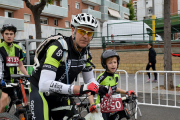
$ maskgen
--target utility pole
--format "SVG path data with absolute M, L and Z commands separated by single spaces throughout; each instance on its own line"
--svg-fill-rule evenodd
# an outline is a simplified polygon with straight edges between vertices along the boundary
M 152 31 L 153 41 L 155 41 L 155 9 L 154 0 L 152 0 L 152 12 L 153 10 L 152 15 Z
M 171 29 L 170 14 L 171 16 L 170 7 L 170 0 L 164 0 L 164 71 L 172 71 L 172 63 L 171 48 Z M 173 87 L 173 82 L 172 75 L 173 74 L 169 73 L 167 75 L 167 79 L 166 76 L 165 74 L 164 77 L 164 88 L 168 89 L 172 89 Z M 166 83 L 166 78 L 167 80 L 167 81 Z

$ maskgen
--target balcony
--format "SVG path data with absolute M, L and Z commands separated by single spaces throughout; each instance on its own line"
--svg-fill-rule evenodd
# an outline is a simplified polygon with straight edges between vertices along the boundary
M 130 15 L 129 10 L 129 8 L 123 7 L 121 8 L 123 8 L 123 12 L 128 15 Z
M 123 4 L 125 4 L 129 3 L 129 0 L 123 0 Z
M 17 30 L 24 30 L 24 19 L 8 18 L 0 16 L 0 26 L 3 26 L 3 24 L 9 24 L 10 23 L 17 27 Z
M 119 11 L 119 5 L 110 1 L 106 1 L 105 6 L 106 6 L 111 9 L 118 11 Z
M 83 3 L 88 4 L 93 6 L 97 6 L 101 5 L 101 0 L 82 0 Z
M 24 8 L 24 4 L 22 0 L 0 0 L 0 8 L 4 8 L 12 10 L 17 10 L 23 8 Z
M 82 13 L 87 13 L 93 15 L 95 18 L 100 19 L 101 19 L 101 12 L 90 9 L 82 9 Z
M 68 17 L 68 9 L 66 5 L 66 7 L 62 7 L 54 5 L 47 4 L 49 5 L 47 6 L 45 6 L 43 11 L 42 11 L 41 15 L 49 16 L 50 17 L 63 18 Z M 38 2 L 36 3 L 34 4 L 36 4 L 40 3 Z

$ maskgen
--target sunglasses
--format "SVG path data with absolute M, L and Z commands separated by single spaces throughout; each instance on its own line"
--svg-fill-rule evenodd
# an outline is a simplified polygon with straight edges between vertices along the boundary
M 95 31 L 87 31 L 81 28 L 77 28 L 77 32 L 82 35 L 84 36 L 86 33 L 88 37 L 92 37 L 94 32 Z

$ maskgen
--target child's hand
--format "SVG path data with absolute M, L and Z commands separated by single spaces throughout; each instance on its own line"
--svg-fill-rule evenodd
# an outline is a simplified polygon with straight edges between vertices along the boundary
M 91 104 L 90 108 L 90 112 L 92 113 L 96 112 L 97 114 L 98 112 L 96 108 L 96 104 L 94 103 L 92 104 Z

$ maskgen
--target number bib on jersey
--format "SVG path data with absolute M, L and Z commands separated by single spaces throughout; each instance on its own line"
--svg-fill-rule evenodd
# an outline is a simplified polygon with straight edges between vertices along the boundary
M 6 57 L 6 66 L 12 67 L 13 66 L 18 66 L 19 64 L 19 57 Z
M 105 97 L 102 98 L 100 106 L 101 106 L 101 113 L 107 113 L 120 111 L 124 110 L 122 102 L 121 95 L 119 94 L 115 94 L 117 95 L 111 95 L 109 98 Z

